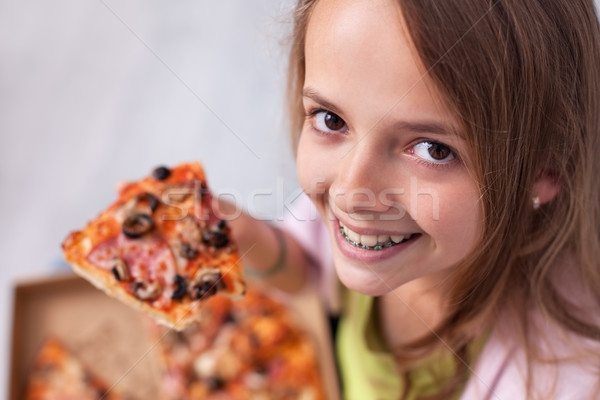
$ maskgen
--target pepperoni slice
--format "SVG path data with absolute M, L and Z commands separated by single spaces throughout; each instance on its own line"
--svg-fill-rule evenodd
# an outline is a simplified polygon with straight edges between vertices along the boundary
M 143 240 L 135 239 L 128 239 L 123 233 L 117 236 L 109 239 L 97 245 L 90 253 L 87 258 L 89 262 L 98 267 L 109 271 L 115 266 L 115 258 L 119 258 L 123 259 L 129 268 L 129 272 L 134 280 L 139 279 L 146 281 L 157 282 L 166 287 L 169 287 L 168 292 L 172 291 L 170 287 L 177 273 L 175 259 L 168 245 L 162 239 L 151 237 Z

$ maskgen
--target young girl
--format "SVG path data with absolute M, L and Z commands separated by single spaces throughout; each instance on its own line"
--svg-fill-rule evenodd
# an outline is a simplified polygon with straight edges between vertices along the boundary
M 349 399 L 600 399 L 600 187 L 597 174 L 600 169 L 600 36 L 593 0 L 352 0 L 302 0 L 296 8 L 290 68 L 291 109 L 300 184 L 318 210 L 323 221 L 296 221 L 293 229 L 285 232 L 244 216 L 230 222 L 247 262 L 249 273 L 270 284 L 292 291 L 303 286 L 310 264 L 325 268 L 330 250 L 338 277 L 345 287 L 341 320 L 335 341 L 345 397 Z

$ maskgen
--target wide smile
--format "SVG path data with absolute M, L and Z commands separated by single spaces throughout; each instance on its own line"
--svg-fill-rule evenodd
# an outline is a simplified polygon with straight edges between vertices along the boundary
M 414 233 L 405 235 L 400 234 L 398 235 L 362 235 L 345 226 L 338 220 L 340 232 L 347 242 L 355 246 L 355 247 L 367 250 L 373 250 L 378 251 L 398 245 L 410 240 L 414 236 L 418 234 Z
M 357 229 L 353 230 L 336 218 L 333 222 L 333 226 L 338 247 L 345 256 L 366 262 L 379 261 L 392 256 L 402 251 L 419 239 L 423 235 L 420 233 L 396 233 L 390 234 L 383 232 L 361 230 Z

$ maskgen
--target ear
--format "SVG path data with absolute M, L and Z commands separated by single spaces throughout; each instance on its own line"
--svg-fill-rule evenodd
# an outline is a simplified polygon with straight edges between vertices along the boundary
M 532 197 L 538 197 L 540 201 L 540 204 L 545 204 L 549 202 L 555 198 L 561 190 L 563 185 L 562 178 L 557 174 L 550 171 L 542 171 L 536 180 L 533 186 L 532 191 Z

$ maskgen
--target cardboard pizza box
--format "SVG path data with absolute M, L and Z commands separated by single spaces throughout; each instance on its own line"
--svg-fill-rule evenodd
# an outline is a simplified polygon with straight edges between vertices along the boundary
M 53 337 L 61 341 L 67 349 L 80 359 L 89 370 L 123 393 L 132 395 L 134 399 L 158 400 L 158 386 L 159 368 L 157 364 L 158 348 L 147 333 L 142 314 L 107 296 L 86 281 L 71 274 L 17 284 L 14 291 L 15 301 L 11 361 L 10 400 L 22 400 L 31 363 L 47 337 Z M 315 292 L 307 290 L 296 296 L 289 297 L 287 304 L 307 331 L 314 337 L 326 392 L 329 399 L 339 400 L 339 389 L 330 334 L 321 304 Z

